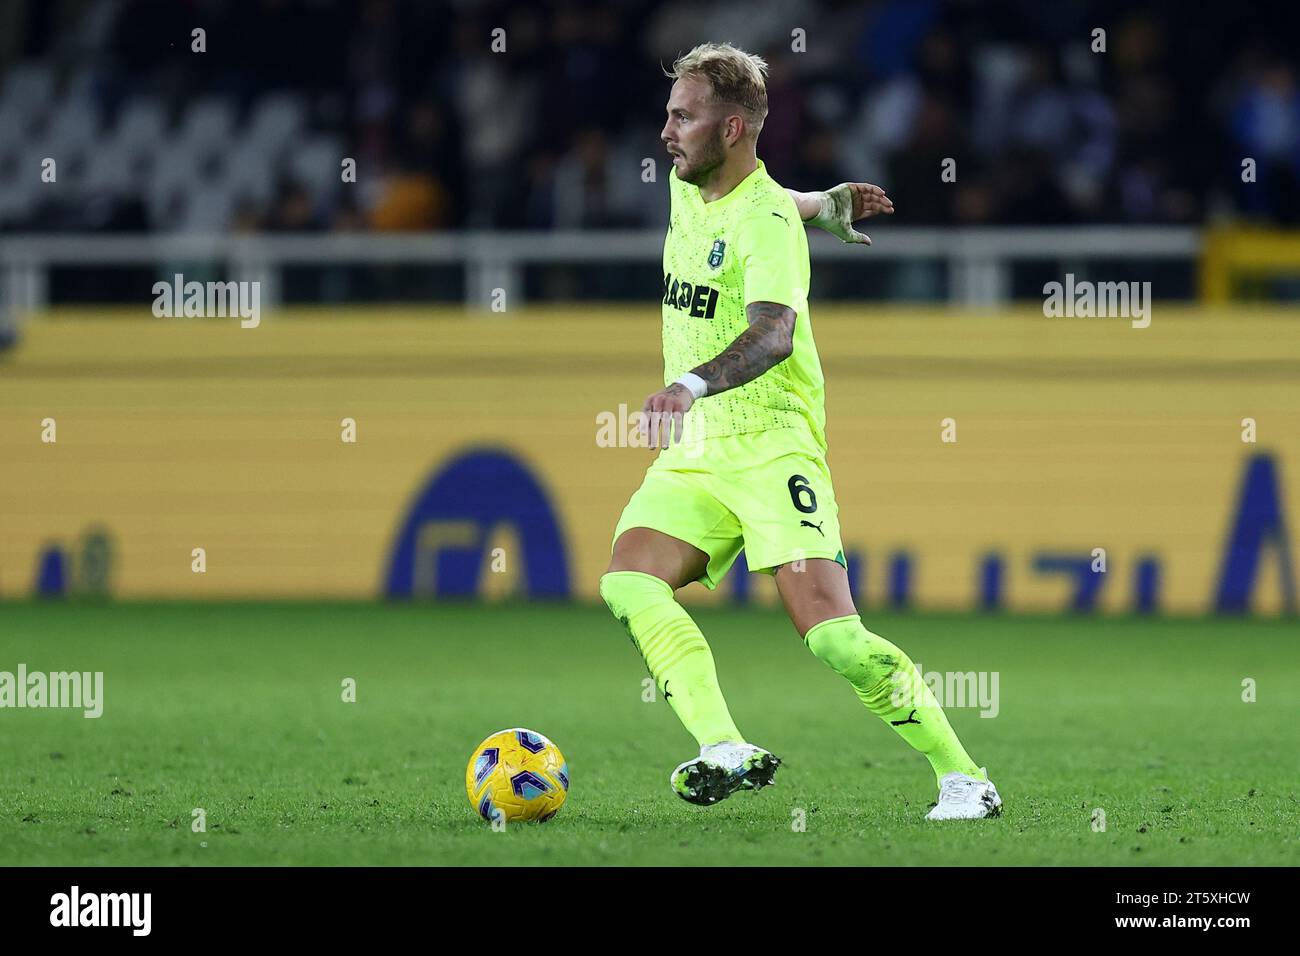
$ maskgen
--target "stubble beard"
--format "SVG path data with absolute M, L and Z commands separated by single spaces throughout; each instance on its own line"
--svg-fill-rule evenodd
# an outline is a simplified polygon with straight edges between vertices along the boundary
M 702 149 L 699 160 L 684 170 L 678 170 L 678 178 L 684 182 L 698 186 L 707 181 L 712 174 L 725 162 L 725 153 L 721 133 L 714 136 Z

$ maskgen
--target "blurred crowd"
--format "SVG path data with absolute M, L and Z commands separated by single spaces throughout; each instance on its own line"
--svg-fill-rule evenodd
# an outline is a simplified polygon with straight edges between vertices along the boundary
M 852 179 L 882 183 L 897 203 L 899 224 L 1192 223 L 1228 218 L 1300 224 L 1300 103 L 1294 23 L 1285 6 L 1277 19 L 1253 5 L 1158 2 L 940 2 L 936 0 L 653 0 L 461 2 L 377 0 L 6 0 L 0 39 L 0 178 L 34 175 L 29 164 L 57 131 L 86 155 L 69 166 L 69 190 L 36 192 L 0 209 L 6 229 L 446 230 L 472 228 L 618 228 L 661 225 L 666 219 L 665 156 L 658 138 L 670 83 L 660 69 L 699 41 L 728 40 L 769 60 L 769 111 L 758 153 L 782 184 L 808 190 Z M 60 115 L 76 108 L 116 152 L 101 150 Z M 356 183 L 339 175 L 343 157 L 356 160 Z M 204 28 L 205 53 L 192 50 L 194 28 Z M 643 181 L 647 157 L 661 182 Z M 131 173 L 112 175 L 129 158 Z

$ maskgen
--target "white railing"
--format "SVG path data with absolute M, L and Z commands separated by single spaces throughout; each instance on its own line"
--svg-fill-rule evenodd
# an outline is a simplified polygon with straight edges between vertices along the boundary
M 465 269 L 466 305 L 487 309 L 493 290 L 502 289 L 511 303 L 522 302 L 524 266 L 539 263 L 660 262 L 664 235 L 657 230 L 594 232 L 480 232 L 386 235 L 359 233 L 277 235 L 10 235 L 0 239 L 0 300 L 13 315 L 47 306 L 51 266 L 157 265 L 162 275 L 171 263 L 226 261 L 228 280 L 260 280 L 262 308 L 275 307 L 283 265 L 359 264 L 458 265 Z M 809 232 L 812 260 L 880 261 L 936 258 L 947 263 L 951 304 L 966 307 L 986 307 L 1007 301 L 1013 260 L 1063 260 L 1072 267 L 1092 258 L 1155 259 L 1195 258 L 1201 250 L 1201 231 L 1191 227 L 1050 227 L 904 228 L 867 223 L 874 246 L 845 245 L 823 233 Z

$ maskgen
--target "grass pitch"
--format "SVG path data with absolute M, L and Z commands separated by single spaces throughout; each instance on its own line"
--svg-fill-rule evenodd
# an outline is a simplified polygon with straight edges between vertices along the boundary
M 948 711 L 972 756 L 989 769 L 1007 805 L 1000 820 L 935 825 L 922 820 L 936 793 L 927 762 L 861 706 L 847 685 L 808 653 L 779 611 L 696 609 L 714 651 L 732 712 L 744 733 L 786 760 L 776 787 L 703 809 L 683 804 L 667 787 L 668 772 L 695 749 L 665 702 L 642 702 L 644 665 L 605 608 L 559 605 L 201 604 L 0 604 L 0 669 L 104 671 L 106 709 L 99 720 L 68 710 L 0 710 L 0 865 L 859 864 L 1300 865 L 1300 649 L 1294 621 L 1044 618 L 864 614 L 867 625 L 900 645 L 927 671 L 998 671 L 1001 710 L 990 720 L 967 708 Z M 488 732 L 527 726 L 551 736 L 568 758 L 574 784 L 556 820 L 494 832 L 472 812 L 462 785 L 469 752 Z M 192 809 L 206 811 L 207 833 L 191 832 Z M 1257 681 L 1258 701 L 1242 702 L 1242 679 Z M 356 679 L 357 703 L 342 702 L 341 683 Z M 1104 833 L 1091 826 L 1097 808 L 1105 813 Z

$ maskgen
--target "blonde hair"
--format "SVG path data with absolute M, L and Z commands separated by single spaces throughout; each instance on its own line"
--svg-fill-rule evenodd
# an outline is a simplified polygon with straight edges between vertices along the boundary
M 676 60 L 671 70 L 664 70 L 665 74 L 674 80 L 689 76 L 701 79 L 708 84 L 715 102 L 739 105 L 745 112 L 747 124 L 754 137 L 758 136 L 768 111 L 765 77 L 768 73 L 768 65 L 762 57 L 748 53 L 724 42 L 699 44 Z

